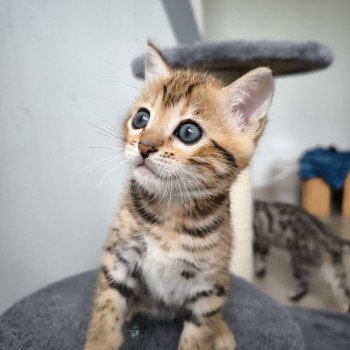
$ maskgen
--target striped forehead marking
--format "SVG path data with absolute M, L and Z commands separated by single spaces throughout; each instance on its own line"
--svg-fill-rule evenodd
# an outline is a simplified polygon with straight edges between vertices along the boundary
M 176 79 L 172 78 L 163 85 L 163 96 L 162 103 L 165 108 L 172 107 L 179 103 L 182 99 L 189 98 L 195 88 L 203 84 L 203 82 L 201 81 L 194 82 L 193 80 L 184 81 L 180 81 Z

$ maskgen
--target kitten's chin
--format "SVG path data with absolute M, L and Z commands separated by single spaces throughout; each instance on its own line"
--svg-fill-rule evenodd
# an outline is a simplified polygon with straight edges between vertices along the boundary
M 163 180 L 155 171 L 151 169 L 147 166 L 143 164 L 144 165 L 139 165 L 134 168 L 132 174 L 133 177 L 138 184 L 145 189 L 150 192 L 156 193 L 160 193 L 159 192 L 162 186 Z
M 133 172 L 134 174 L 135 175 L 146 180 L 148 180 L 152 178 L 156 178 L 159 177 L 155 172 L 154 170 L 153 170 L 148 166 L 144 164 L 140 164 L 136 166 Z

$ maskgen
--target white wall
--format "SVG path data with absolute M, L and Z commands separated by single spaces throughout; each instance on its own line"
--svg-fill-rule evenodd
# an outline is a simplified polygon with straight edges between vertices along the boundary
M 256 40 L 263 39 L 290 40 L 315 40 L 327 45 L 333 50 L 335 57 L 334 63 L 328 70 L 292 77 L 284 77 L 277 80 L 276 91 L 270 115 L 270 121 L 267 132 L 260 145 L 254 164 L 254 183 L 258 186 L 267 184 L 270 179 L 269 172 L 274 161 L 278 159 L 297 158 L 304 149 L 318 145 L 326 145 L 333 144 L 341 148 L 350 148 L 350 116 L 349 91 L 350 71 L 349 67 L 350 59 L 350 0 L 307 0 L 264 0 L 220 0 L 216 1 L 204 0 L 204 28 L 205 38 L 210 41 L 238 39 Z
M 113 144 L 113 140 L 96 134 L 88 122 L 93 122 L 105 128 L 97 113 L 114 125 L 120 123 L 137 92 L 135 88 L 139 83 L 133 79 L 130 68 L 131 59 L 142 52 L 148 36 L 164 47 L 174 45 L 175 41 L 160 2 L 156 0 L 64 0 L 58 1 L 36 0 L 0 0 L 0 9 L 0 175 L 0 312 L 21 297 L 53 281 L 74 273 L 96 267 L 100 251 L 120 192 L 123 186 L 123 169 L 114 171 L 99 188 L 95 187 L 105 173 L 116 164 L 116 160 L 109 161 L 90 171 L 82 171 L 84 167 L 95 161 L 115 154 L 115 150 L 103 149 L 90 149 L 80 145 L 95 144 L 105 145 Z

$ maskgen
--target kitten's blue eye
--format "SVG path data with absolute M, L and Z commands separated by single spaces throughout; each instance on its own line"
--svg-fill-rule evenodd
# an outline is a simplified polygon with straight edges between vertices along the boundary
M 146 109 L 140 109 L 135 115 L 133 118 L 132 123 L 133 128 L 135 129 L 139 129 L 143 128 L 148 124 L 150 117 L 150 112 Z
M 186 144 L 190 144 L 194 143 L 199 140 L 202 136 L 202 131 L 200 127 L 196 124 L 192 122 L 186 122 L 181 125 L 178 128 L 175 133 L 175 134 L 180 140 Z

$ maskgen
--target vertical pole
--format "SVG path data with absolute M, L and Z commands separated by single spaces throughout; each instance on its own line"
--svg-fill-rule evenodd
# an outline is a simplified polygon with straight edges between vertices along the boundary
M 252 195 L 251 174 L 250 167 L 247 167 L 241 174 L 236 182 L 232 185 L 230 193 L 231 216 L 233 231 L 233 236 L 232 255 L 230 271 L 244 278 L 249 281 L 251 281 L 253 276 L 253 203 Z
M 175 36 L 179 44 L 192 44 L 201 41 L 199 30 L 195 19 L 191 5 L 188 0 L 162 0 L 162 3 L 167 14 L 168 18 L 173 30 Z

